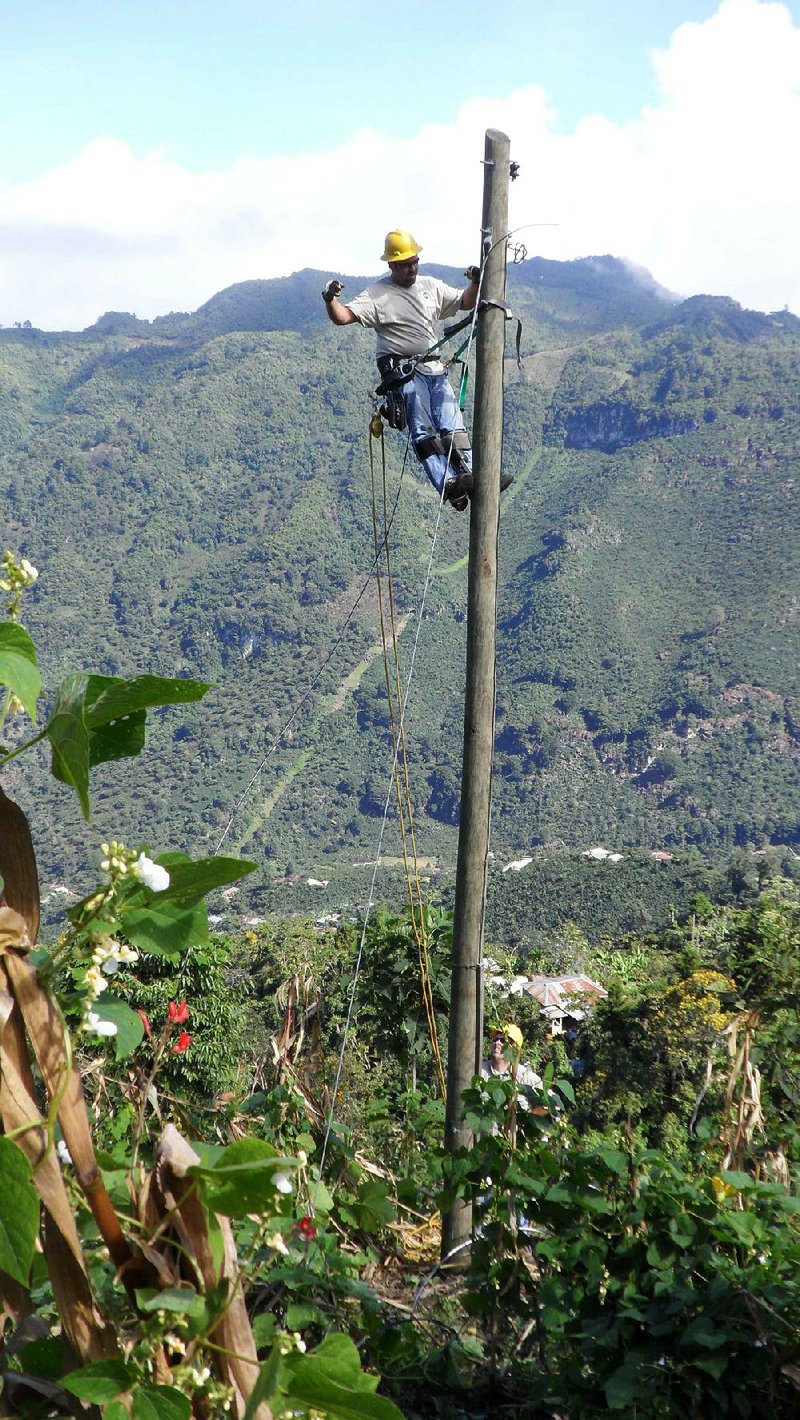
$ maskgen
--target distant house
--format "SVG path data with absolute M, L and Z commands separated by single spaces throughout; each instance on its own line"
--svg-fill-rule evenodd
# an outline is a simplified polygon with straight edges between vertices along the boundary
M 542 1015 L 548 1020 L 551 1036 L 560 1036 L 576 1029 L 583 1020 L 594 1001 L 605 998 L 608 994 L 601 984 L 585 975 L 578 973 L 558 977 L 536 976 L 529 979 L 523 991 L 539 1002 Z

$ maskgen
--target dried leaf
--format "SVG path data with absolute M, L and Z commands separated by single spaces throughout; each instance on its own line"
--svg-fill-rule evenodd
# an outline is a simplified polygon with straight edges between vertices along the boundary
M 65 1038 L 65 1029 L 55 1003 L 39 982 L 37 973 L 30 963 L 17 952 L 7 952 L 5 963 L 13 993 L 22 1015 L 45 1084 L 51 1099 L 59 1099 L 59 1120 L 76 1172 L 84 1185 L 99 1176 L 79 1073 L 69 1062 L 70 1057 Z
M 5 967 L 50 1098 L 58 1101 L 58 1119 L 76 1174 L 112 1259 L 130 1294 L 139 1286 L 153 1285 L 155 1281 L 150 1269 L 132 1250 L 123 1233 L 97 1164 L 80 1076 L 76 1067 L 70 1066 L 64 1025 L 52 999 L 40 984 L 34 967 L 17 952 L 8 951 L 5 957 Z
M 31 1315 L 34 1309 L 28 1289 L 19 1283 L 5 1272 L 0 1269 L 0 1333 L 5 1333 L 7 1321 L 11 1321 L 16 1331 L 23 1320 Z
M 31 945 L 28 936 L 27 925 L 24 918 L 10 907 L 4 904 L 0 895 L 0 957 L 10 950 L 18 951 L 23 950 L 28 950 Z
M 47 1129 L 38 1107 L 34 1082 L 29 1063 L 21 1014 L 15 1006 L 8 1012 L 7 956 L 0 965 L 0 1000 L 3 1004 L 3 1021 L 0 1039 L 0 1114 L 5 1132 L 28 1126 L 17 1137 L 17 1142 L 34 1169 L 33 1179 L 45 1209 L 44 1243 L 58 1311 L 67 1337 L 80 1361 L 96 1360 L 117 1354 L 116 1336 L 96 1308 L 85 1267 L 72 1209 L 55 1152 L 48 1145 Z
M 5 903 L 22 917 L 26 925 L 28 946 L 35 945 L 38 935 L 40 916 L 39 887 L 36 860 L 29 826 L 25 813 L 0 789 L 0 877 L 3 881 L 2 896 Z
M 36 1313 L 31 1313 L 15 1328 L 13 1336 L 4 1340 L 6 1354 L 15 1355 L 34 1341 L 39 1341 L 49 1336 L 51 1329 L 47 1322 Z
M 235 1290 L 220 1322 L 211 1337 L 221 1349 L 215 1360 L 220 1378 L 232 1386 L 234 1393 L 234 1412 L 237 1417 L 244 1417 L 248 1398 L 259 1375 L 257 1352 L 238 1276 L 238 1262 L 232 1229 L 228 1219 L 214 1215 L 223 1244 L 222 1269 L 217 1268 L 205 1211 L 194 1185 L 187 1184 L 185 1177 L 188 1168 L 200 1162 L 198 1157 L 173 1125 L 167 1125 L 159 1141 L 150 1194 L 151 1208 L 160 1193 L 164 1215 L 171 1214 L 170 1222 L 177 1233 L 182 1249 L 193 1259 L 207 1289 L 226 1278 Z M 272 1413 L 267 1403 L 261 1403 L 255 1413 L 255 1420 L 271 1420 Z

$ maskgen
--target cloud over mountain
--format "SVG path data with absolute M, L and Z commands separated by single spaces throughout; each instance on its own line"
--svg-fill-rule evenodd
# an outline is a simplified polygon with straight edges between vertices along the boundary
M 100 135 L 70 161 L 23 184 L 0 186 L 0 321 L 25 320 L 50 328 L 87 326 L 105 309 L 128 309 L 148 318 L 173 308 L 194 308 L 220 288 L 248 278 L 286 274 L 306 266 L 343 271 L 378 271 L 383 231 L 399 223 L 409 226 L 423 243 L 426 257 L 446 264 L 474 260 L 478 251 L 484 129 L 490 125 L 508 132 L 523 174 L 511 191 L 511 223 L 530 252 L 560 259 L 608 252 L 647 267 L 662 284 L 684 295 L 700 291 L 727 294 L 755 309 L 800 308 L 800 284 L 796 256 L 800 204 L 790 156 L 800 148 L 800 33 L 786 5 L 760 0 L 724 0 L 711 20 L 679 26 L 667 49 L 651 54 L 659 98 L 628 123 L 615 123 L 600 114 L 588 114 L 570 133 L 560 130 L 556 98 L 534 83 L 502 98 L 471 97 L 450 122 L 424 125 L 413 137 L 397 141 L 388 130 L 365 126 L 339 147 L 289 158 L 243 156 L 224 171 L 188 172 L 170 159 L 167 148 L 140 156 L 113 136 Z

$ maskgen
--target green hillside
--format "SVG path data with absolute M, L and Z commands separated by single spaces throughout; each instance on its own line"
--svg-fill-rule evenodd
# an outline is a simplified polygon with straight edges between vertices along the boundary
M 208 852 L 220 841 L 264 863 L 263 879 L 234 899 L 238 910 L 294 909 L 314 900 L 321 913 L 364 901 L 378 837 L 392 762 L 374 579 L 351 615 L 373 562 L 367 427 L 374 376 L 370 335 L 329 328 L 318 295 L 326 273 L 305 271 L 286 279 L 235 285 L 190 315 L 174 314 L 149 323 L 114 312 L 80 335 L 0 330 L 0 465 L 4 545 L 24 553 L 42 572 L 25 618 L 40 647 L 47 687 L 68 669 L 183 674 L 215 683 L 203 706 L 158 713 L 146 756 L 97 774 L 94 823 L 87 828 L 45 778 L 3 781 L 30 812 L 47 892 L 56 884 L 82 886 L 84 866 L 107 835 Z M 695 886 L 696 852 L 717 865 L 736 847 L 797 846 L 799 776 L 797 495 L 800 322 L 786 314 L 763 316 L 706 296 L 676 304 L 645 275 L 606 257 L 567 264 L 532 260 L 509 269 L 509 304 L 524 320 L 522 371 L 508 351 L 505 462 L 517 481 L 502 502 L 494 840 L 498 863 L 489 903 L 500 930 L 526 938 L 532 878 L 498 871 L 503 862 L 531 851 L 552 862 L 598 844 L 642 855 L 644 876 L 661 872 L 648 850 L 670 851 Z M 462 718 L 468 521 L 443 510 L 408 704 L 408 752 L 419 849 L 435 892 L 448 895 L 455 861 Z M 390 536 L 403 672 L 407 675 L 438 507 L 397 434 L 387 437 L 390 501 L 402 481 Z M 390 863 L 378 887 L 395 899 L 402 875 Z M 326 889 L 274 882 L 285 876 L 329 880 Z M 388 859 L 400 854 L 393 820 L 383 843 Z M 666 912 L 681 883 L 654 889 Z

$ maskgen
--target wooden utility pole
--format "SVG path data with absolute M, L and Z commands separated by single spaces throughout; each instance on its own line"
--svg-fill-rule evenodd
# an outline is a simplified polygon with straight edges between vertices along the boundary
M 476 387 L 473 432 L 473 460 L 475 487 L 471 504 L 468 591 L 468 623 L 462 787 L 455 906 L 445 1134 L 445 1149 L 452 1154 L 471 1140 L 463 1115 L 461 1096 L 480 1067 L 483 1021 L 482 956 L 488 865 L 495 710 L 497 559 L 503 420 L 504 309 L 491 304 L 481 313 L 476 342 Z M 508 222 L 509 140 L 505 134 L 491 129 L 486 132 L 482 231 L 484 271 L 480 297 L 482 301 L 504 303 Z M 457 1200 L 442 1220 L 442 1259 L 470 1239 L 473 1215 L 470 1205 Z

